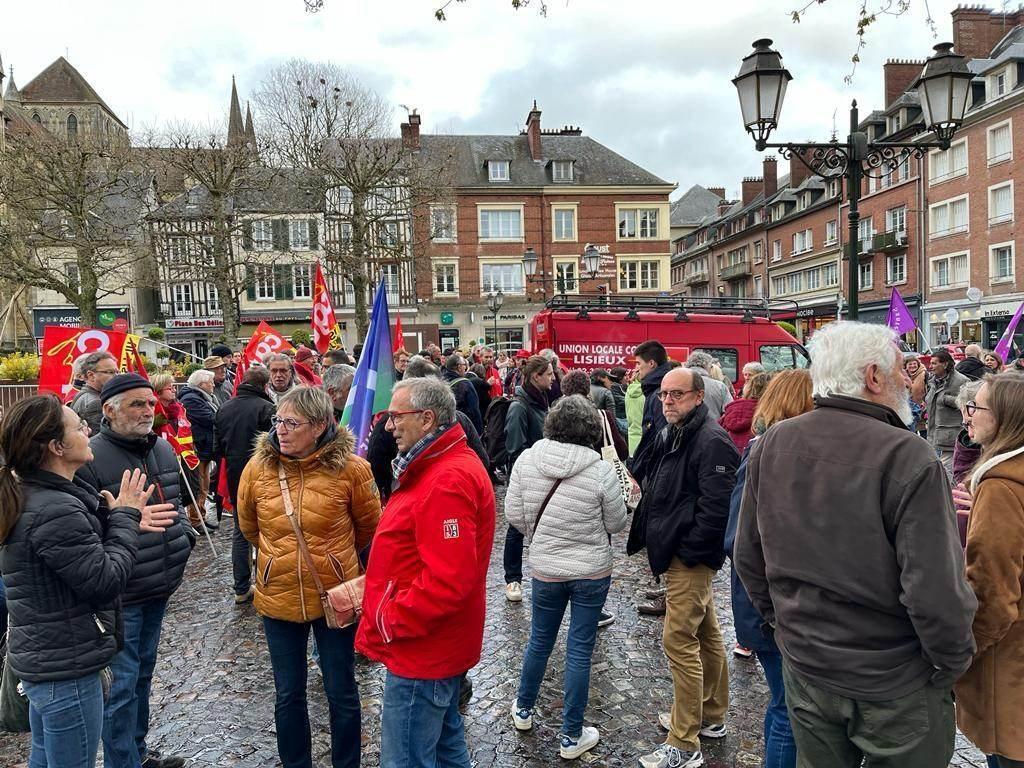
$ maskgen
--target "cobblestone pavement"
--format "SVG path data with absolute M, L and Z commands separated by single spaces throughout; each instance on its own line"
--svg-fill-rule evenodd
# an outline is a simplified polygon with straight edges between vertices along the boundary
M 278 765 L 273 722 L 273 681 L 261 625 L 251 605 L 235 607 L 230 590 L 230 520 L 214 538 L 221 556 L 214 560 L 204 541 L 194 551 L 184 583 L 172 600 L 165 622 L 153 690 L 150 747 L 189 757 L 189 766 L 250 768 Z M 625 558 L 625 532 L 615 537 L 616 565 L 608 606 L 618 617 L 613 625 L 601 630 L 595 650 L 587 721 L 601 729 L 601 743 L 578 762 L 595 766 L 635 766 L 637 755 L 648 752 L 664 738 L 656 716 L 670 707 L 672 686 L 661 644 L 662 619 L 639 616 L 634 607 L 648 580 L 644 557 Z M 467 738 L 473 760 L 481 768 L 537 768 L 567 764 L 558 757 L 557 736 L 560 723 L 564 638 L 553 653 L 536 711 L 534 731 L 524 735 L 513 730 L 508 714 L 517 686 L 523 650 L 529 635 L 530 591 L 527 583 L 522 604 L 509 604 L 504 597 L 501 558 L 505 527 L 499 520 L 489 577 L 490 594 L 483 657 L 471 674 L 475 691 L 466 719 Z M 705 764 L 711 768 L 760 766 L 762 719 L 768 689 L 755 661 L 733 658 L 730 653 L 730 713 L 728 737 L 718 742 L 704 740 Z M 379 767 L 379 721 L 383 683 L 382 668 L 362 660 L 357 669 L 363 708 L 363 767 Z M 310 712 L 317 765 L 330 768 L 326 702 L 316 671 L 310 670 Z M 0 766 L 26 766 L 28 747 L 25 737 L 0 736 Z M 733 640 L 726 571 L 715 580 L 715 602 L 729 648 Z M 959 736 L 953 767 L 984 766 L 984 758 Z

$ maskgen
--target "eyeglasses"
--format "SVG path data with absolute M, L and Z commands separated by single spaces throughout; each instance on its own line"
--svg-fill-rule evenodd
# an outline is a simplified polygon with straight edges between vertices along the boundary
M 295 430 L 301 426 L 313 423 L 309 421 L 299 421 L 290 418 L 284 419 L 275 416 L 271 418 L 271 424 L 273 428 L 283 427 L 285 432 L 290 432 Z
M 386 411 L 385 416 L 386 420 L 392 423 L 395 423 L 396 418 L 401 416 L 425 412 L 424 409 L 416 409 L 418 410 L 394 411 Z
M 91 429 L 85 419 L 82 419 L 76 429 L 81 432 L 87 436 L 91 434 Z
M 991 410 L 990 408 L 979 406 L 975 401 L 971 401 L 965 404 L 965 411 L 969 417 L 973 417 L 978 410 L 983 410 L 987 411 Z
M 675 390 L 661 391 L 657 392 L 657 397 L 662 401 L 670 400 L 674 401 L 681 400 L 685 394 L 695 392 L 693 388 L 688 390 Z
M 114 376 L 117 375 L 121 372 L 118 369 L 110 370 L 95 369 L 93 372 L 96 374 L 102 374 Z

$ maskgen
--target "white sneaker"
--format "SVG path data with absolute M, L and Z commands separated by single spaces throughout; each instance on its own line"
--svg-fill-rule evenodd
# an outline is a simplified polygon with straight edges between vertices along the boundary
M 599 741 L 599 733 L 596 728 L 589 726 L 582 727 L 581 735 L 576 739 L 572 739 L 565 735 L 561 735 L 560 740 L 560 756 L 564 759 L 575 759 L 596 746 Z
M 664 730 L 669 731 L 671 730 L 671 713 L 667 712 L 663 712 L 659 714 L 658 719 L 660 725 Z
M 517 603 L 522 602 L 523 598 L 521 583 L 519 582 L 512 582 L 507 584 L 505 589 L 506 597 L 509 602 Z
M 702 753 L 698 750 L 694 752 L 680 750 L 664 743 L 652 753 L 639 758 L 639 762 L 642 768 L 698 768 L 704 764 Z
M 725 724 L 716 724 L 704 723 L 699 731 L 699 735 L 706 738 L 717 739 L 724 738 L 727 733 L 727 728 Z
M 531 730 L 533 726 L 532 719 L 533 710 L 519 708 L 518 701 L 514 699 L 511 710 L 513 723 L 516 729 L 522 731 L 526 731 Z

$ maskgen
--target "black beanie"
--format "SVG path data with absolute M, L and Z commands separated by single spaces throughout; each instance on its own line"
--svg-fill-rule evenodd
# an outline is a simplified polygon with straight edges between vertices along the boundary
M 129 390 L 144 387 L 154 391 L 151 382 L 144 377 L 136 373 L 123 373 L 115 376 L 108 381 L 102 388 L 100 394 L 101 403 L 104 403 L 114 396 Z
M 216 344 L 210 350 L 210 354 L 222 357 L 229 357 L 233 354 L 231 349 L 227 345 L 221 344 Z

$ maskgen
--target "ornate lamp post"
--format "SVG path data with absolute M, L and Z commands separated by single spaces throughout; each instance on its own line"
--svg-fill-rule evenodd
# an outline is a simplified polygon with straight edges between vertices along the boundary
M 564 295 L 566 291 L 565 280 L 560 274 L 548 279 L 542 275 L 537 276 L 538 256 L 532 247 L 526 249 L 522 258 L 523 269 L 528 282 L 544 285 L 551 283 L 556 285 L 558 293 Z M 594 245 L 588 243 L 582 255 L 583 265 L 583 272 L 581 276 L 584 279 L 595 279 L 600 269 L 600 253 Z
M 733 81 L 738 93 L 743 122 L 758 151 L 775 148 L 787 160 L 794 155 L 817 175 L 825 171 L 840 171 L 844 179 L 849 206 L 848 265 L 848 318 L 855 321 L 858 317 L 859 264 L 858 257 L 859 203 L 863 176 L 881 177 L 913 158 L 923 158 L 931 148 L 948 149 L 953 135 L 962 123 L 967 104 L 972 76 L 963 57 L 953 52 L 951 43 L 936 44 L 934 55 L 926 61 L 920 76 L 913 85 L 920 98 L 925 124 L 937 140 L 929 142 L 870 142 L 866 133 L 859 130 L 858 102 L 852 101 L 850 116 L 850 133 L 844 143 L 834 139 L 827 143 L 768 143 L 768 137 L 777 126 L 788 83 L 793 77 L 783 66 L 780 54 L 771 48 L 772 40 L 761 39 L 754 42 L 754 51 L 743 59 L 739 73 Z
M 486 301 L 489 310 L 492 312 L 494 324 L 494 336 L 493 345 L 496 347 L 498 343 L 498 313 L 504 302 L 504 294 L 500 288 L 496 293 L 491 293 L 487 294 Z

